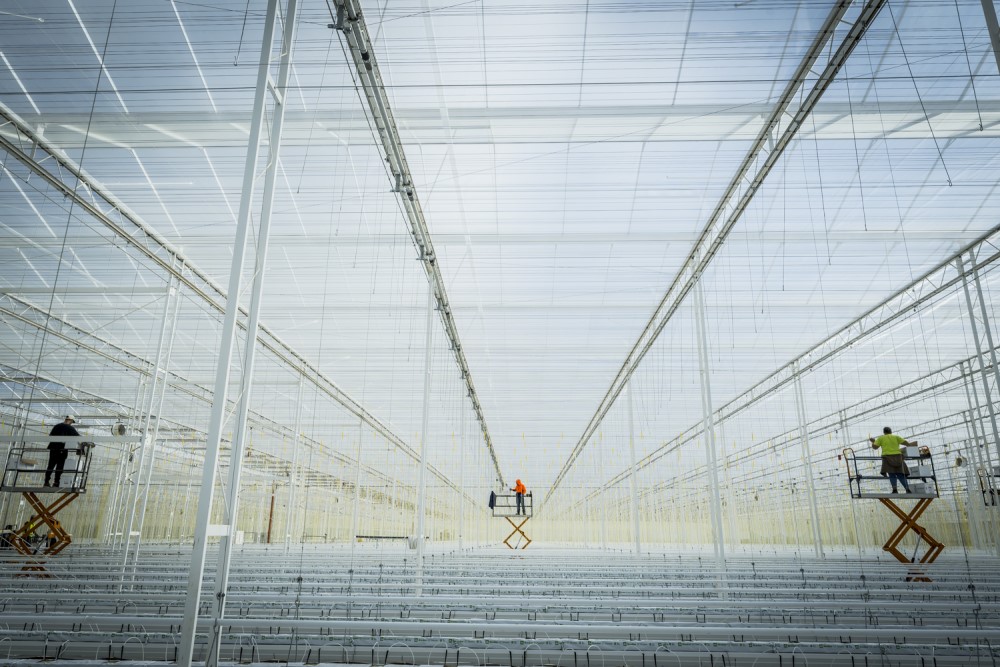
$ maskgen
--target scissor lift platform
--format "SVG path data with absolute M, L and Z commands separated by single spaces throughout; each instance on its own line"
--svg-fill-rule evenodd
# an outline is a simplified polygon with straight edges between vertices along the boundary
M 921 454 L 916 457 L 904 457 L 908 467 L 907 482 L 915 485 L 920 484 L 919 490 L 909 493 L 894 493 L 878 490 L 890 482 L 877 471 L 883 459 L 880 455 L 858 456 L 851 447 L 844 449 L 842 455 L 847 465 L 849 488 L 851 496 L 855 500 L 876 499 L 899 519 L 899 524 L 882 547 L 900 562 L 910 566 L 906 581 L 932 582 L 926 573 L 928 568 L 937 558 L 944 549 L 944 545 L 931 535 L 918 521 L 929 506 L 939 495 L 933 459 L 927 447 L 919 447 Z M 911 530 L 918 538 L 913 557 L 908 557 L 899 549 L 899 545 Z M 908 511 L 896 503 L 915 499 L 915 505 Z M 917 559 L 921 541 L 927 545 L 926 551 Z
M 502 542 L 511 549 L 526 549 L 532 541 L 525 532 L 523 528 L 533 515 L 533 498 L 531 492 L 524 494 L 523 514 L 517 512 L 516 494 L 491 494 L 491 507 L 494 518 L 503 518 L 511 525 L 512 530 Z M 516 544 L 510 544 L 515 535 L 521 535 Z M 523 537 L 524 543 L 520 544 Z
M 31 508 L 33 513 L 26 522 L 7 536 L 7 540 L 14 549 L 31 560 L 21 570 L 27 573 L 35 573 L 39 576 L 48 576 L 45 566 L 47 558 L 58 554 L 71 544 L 72 538 L 56 516 L 81 495 L 85 493 L 91 460 L 90 451 L 93 445 L 88 442 L 80 442 L 77 447 L 67 447 L 67 465 L 70 461 L 69 455 L 75 454 L 77 458 L 68 466 L 64 466 L 59 487 L 44 485 L 44 478 L 49 449 L 17 442 L 11 446 L 0 484 L 0 492 L 21 493 Z M 42 525 L 49 527 L 46 533 L 53 537 L 45 539 L 44 548 L 36 548 L 31 544 L 30 537 Z

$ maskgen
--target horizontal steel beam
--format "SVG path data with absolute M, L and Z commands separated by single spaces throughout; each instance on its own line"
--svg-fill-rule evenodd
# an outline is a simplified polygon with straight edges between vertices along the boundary
M 592 141 L 595 136 L 617 143 L 641 143 L 709 141 L 752 139 L 759 125 L 746 119 L 763 119 L 774 107 L 768 103 L 753 103 L 734 107 L 730 104 L 676 105 L 656 104 L 630 105 L 449 107 L 449 127 L 442 127 L 438 108 L 395 107 L 392 113 L 406 128 L 410 145 L 543 144 Z M 101 144 L 148 149 L 190 146 L 210 148 L 245 147 L 250 113 L 237 111 L 220 111 L 207 116 L 193 112 L 131 111 L 125 119 L 119 114 L 39 114 L 36 122 L 46 125 L 46 137 L 66 149 Z M 934 117 L 936 138 L 945 139 L 975 130 L 977 138 L 1000 137 L 1000 111 L 984 105 L 978 108 L 973 100 L 923 100 L 927 116 L 909 101 L 879 99 L 879 103 L 862 101 L 822 103 L 815 109 L 816 130 L 812 125 L 802 128 L 802 136 L 830 140 L 856 140 L 929 138 L 926 117 Z M 287 110 L 281 145 L 292 147 L 300 146 L 371 147 L 371 133 L 365 113 L 345 105 L 334 110 Z M 105 186 L 118 189 L 149 187 L 145 179 L 107 182 Z M 543 133 L 521 131 L 542 121 L 550 131 Z M 599 119 L 601 124 L 588 124 L 584 131 L 573 121 Z M 892 77 L 880 76 L 879 81 L 892 81 Z M 983 131 L 978 130 L 980 115 L 983 120 Z M 634 133 L 622 132 L 623 128 L 634 128 Z M 80 130 L 89 126 L 90 136 Z M 499 121 L 507 133 L 496 128 Z
M 0 147 L 88 214 L 155 264 L 164 274 L 176 277 L 180 283 L 220 314 L 225 312 L 226 295 L 224 289 L 197 268 L 175 247 L 158 234 L 134 212 L 81 168 L 63 151 L 41 136 L 7 106 L 0 103 L 0 129 Z M 260 324 L 257 342 L 315 387 L 356 416 L 414 460 L 419 460 L 419 453 L 297 352 L 266 327 Z M 450 487 L 464 493 L 439 471 L 435 474 Z M 98 199 L 109 206 L 107 211 L 96 203 Z M 237 324 L 245 330 L 245 321 L 239 318 Z M 39 152 L 45 156 L 45 160 L 35 159 Z M 83 196 L 85 192 L 93 195 L 94 199 Z M 240 308 L 241 315 L 247 315 L 246 309 Z M 72 186 L 67 180 L 76 181 Z
M 751 147 L 710 216 L 698 240 L 627 355 L 611 384 L 543 500 L 542 511 L 627 385 L 629 379 L 715 256 L 803 124 L 862 38 L 886 0 L 866 0 L 835 51 L 832 47 L 820 71 L 814 69 L 833 39 L 853 0 L 840 0 L 833 7 L 804 57 L 794 72 Z
M 412 175 L 409 169 L 402 140 L 395 121 L 363 15 L 357 0 L 335 0 L 329 7 L 334 21 L 329 27 L 337 29 L 343 35 L 382 147 L 393 188 L 409 225 L 411 236 L 434 297 L 436 307 L 464 384 L 500 485 L 506 486 L 504 479 L 453 315 L 444 280 Z

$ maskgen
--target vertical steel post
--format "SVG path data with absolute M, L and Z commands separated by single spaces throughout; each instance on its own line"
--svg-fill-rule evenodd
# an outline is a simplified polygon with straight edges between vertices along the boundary
M 425 515 L 426 471 L 428 452 L 428 438 L 432 369 L 433 318 L 436 302 L 433 283 L 428 280 L 428 299 L 426 325 L 425 369 L 422 418 L 421 439 L 417 517 L 417 579 L 416 596 L 422 595 L 425 551 Z
M 975 346 L 980 375 L 994 446 L 998 459 L 1000 459 L 1000 430 L 998 426 L 996 411 L 992 396 L 995 389 L 1000 390 L 1000 374 L 989 319 L 983 299 L 983 295 L 974 253 L 969 251 L 969 270 L 973 275 L 975 296 L 970 288 L 968 275 L 961 255 L 956 261 L 956 266 L 961 277 Z M 995 383 L 994 388 L 990 386 L 991 374 Z M 974 299 L 979 301 L 977 309 Z M 989 354 L 989 363 L 985 358 Z
M 459 439 L 460 456 L 459 487 L 460 490 L 458 495 L 459 509 L 458 544 L 460 552 L 463 548 L 465 517 L 465 510 L 466 500 L 462 497 L 465 491 L 466 467 L 466 451 L 465 440 L 466 416 L 467 410 L 460 403 L 460 416 Z
M 281 138 L 286 107 L 285 100 L 287 92 L 297 15 L 297 0 L 288 0 L 281 43 L 277 83 L 271 90 L 274 103 L 259 220 L 253 283 L 247 325 L 247 334 L 238 405 L 234 425 L 234 435 L 229 458 L 229 478 L 225 496 L 225 533 L 220 537 L 219 558 L 214 587 L 213 616 L 216 621 L 224 616 L 233 546 L 238 524 L 243 461 L 248 435 L 247 421 L 253 385 L 261 304 L 266 271 L 277 167 L 279 161 Z M 206 667 L 214 667 L 218 664 L 221 641 L 221 628 L 217 621 L 214 626 L 214 651 L 210 652 Z M 301 375 L 299 385 L 301 391 Z
M 272 532 L 274 511 L 275 499 L 277 487 L 277 483 L 272 483 L 271 489 L 269 510 L 266 534 L 266 543 L 270 545 Z
M 153 470 L 156 462 L 157 442 L 159 432 L 160 420 L 163 410 L 168 384 L 169 373 L 168 369 L 170 365 L 181 301 L 176 287 L 170 287 L 170 293 L 175 296 L 174 303 L 174 311 L 171 319 L 166 352 L 163 361 L 163 378 L 156 410 L 156 418 L 152 425 L 150 460 L 147 469 L 142 506 L 139 512 L 139 520 L 136 543 L 133 558 L 133 563 L 138 566 L 139 553 L 145 521 Z
M 979 400 L 974 371 L 971 362 L 967 366 L 969 381 L 964 383 L 968 403 L 970 407 L 969 412 L 969 424 L 976 442 L 973 448 L 977 464 L 987 475 L 992 468 L 992 463 L 989 449 L 986 443 L 986 435 L 980 431 L 980 427 L 983 419 L 982 414 L 982 406 Z M 990 527 L 989 532 L 993 539 L 996 555 L 1000 557 L 1000 528 L 996 512 L 987 512 L 987 521 Z M 978 475 L 975 486 L 979 486 Z
M 701 275 L 695 283 L 695 296 L 694 305 L 697 343 L 698 347 L 703 415 L 703 428 L 706 453 L 706 459 L 711 489 L 711 522 L 715 548 L 715 554 L 720 577 L 722 576 L 725 565 L 725 551 L 719 482 L 717 466 L 716 442 L 710 380 L 709 361 L 704 295 Z
M 634 546 L 634 552 L 637 556 L 641 552 L 640 524 L 637 479 L 637 466 L 634 431 L 634 411 L 632 383 L 631 377 L 626 385 L 627 399 L 628 431 L 631 468 L 630 477 L 631 508 Z
M 986 23 L 996 63 L 998 68 L 998 72 L 1000 72 L 1000 23 L 998 20 L 996 9 L 994 5 L 994 0 L 981 0 L 981 4 L 984 12 L 984 16 Z
M 796 363 L 794 370 L 794 385 L 801 446 L 800 454 L 802 458 L 806 477 L 808 498 L 810 506 L 810 518 L 812 526 L 815 554 L 819 559 L 824 557 L 822 538 L 819 522 L 819 515 L 814 480 L 811 452 L 804 405 L 804 399 L 801 384 L 801 375 Z
M 358 439 L 356 453 L 354 491 L 354 502 L 351 532 L 349 536 L 351 543 L 352 564 L 356 545 L 359 525 L 360 497 L 361 464 L 362 454 L 363 420 L 359 424 Z
M 132 494 L 138 489 L 135 479 L 136 471 L 136 458 L 141 467 L 145 445 L 145 439 L 139 444 L 123 443 L 121 463 L 119 467 L 119 474 L 116 486 L 117 492 L 114 498 L 112 548 L 126 547 L 129 517 L 136 504 Z M 153 376 L 141 378 L 135 408 L 129 416 L 129 432 L 145 433 L 144 415 L 148 415 L 150 408 L 146 401 L 152 401 L 152 386 L 154 382 Z M 123 548 L 123 555 L 127 553 L 127 548 Z M 123 571 L 125 562 L 123 558 Z
M 126 448 L 127 445 L 123 445 L 119 457 L 116 463 L 115 482 L 110 490 L 103 530 L 105 543 L 111 545 L 113 549 L 116 544 L 117 540 L 115 536 L 115 531 L 118 518 L 118 513 L 119 499 L 122 494 L 124 481 L 123 470 L 127 461 Z
M 126 514 L 128 518 L 125 522 L 121 574 L 123 582 L 128 564 L 131 546 L 133 529 L 139 504 L 143 474 L 147 465 L 147 460 L 151 455 L 150 451 L 154 445 L 150 437 L 150 428 L 153 410 L 157 395 L 161 367 L 163 363 L 163 355 L 170 323 L 170 317 L 172 298 L 176 291 L 173 286 L 174 279 L 172 275 L 168 280 L 168 288 L 164 296 L 164 306 L 152 371 L 149 380 L 150 385 L 141 432 L 143 437 L 139 452 L 139 461 L 135 468 L 135 472 L 129 494 L 131 500 L 127 504 Z
M 191 563 L 177 658 L 179 667 L 190 667 L 192 663 L 198 612 L 200 604 L 209 528 L 214 498 L 216 472 L 228 398 L 228 388 L 241 290 L 243 267 L 253 199 L 264 113 L 264 100 L 267 89 L 278 0 L 268 0 L 250 127 L 240 206 L 237 223 L 216 376 L 206 444 Z M 253 344 L 255 331 L 248 331 L 248 343 Z
M 248 435 L 247 421 L 253 384 L 262 295 L 265 278 L 277 170 L 286 104 L 291 57 L 293 52 L 297 13 L 297 0 L 288 0 L 285 13 L 277 83 L 271 90 L 274 106 L 268 146 L 269 154 L 265 169 L 265 178 L 260 211 L 253 286 L 248 314 L 247 334 L 240 394 L 234 427 L 235 433 L 230 452 L 229 481 L 225 496 L 226 532 L 220 537 L 219 563 L 216 573 L 213 602 L 214 638 L 206 667 L 217 667 L 221 642 L 221 627 L 218 621 L 224 616 L 233 544 L 237 531 L 243 459 Z
M 610 500 L 610 494 L 602 488 L 599 495 L 595 498 L 595 502 L 591 503 L 594 524 L 599 526 L 600 532 L 601 550 L 607 550 L 607 520 L 607 507 Z M 586 499 L 586 492 L 582 494 Z
M 286 511 L 284 549 L 286 553 L 289 551 L 295 518 L 294 508 L 297 485 L 296 479 L 298 474 L 298 460 L 300 444 L 303 387 L 304 376 L 300 375 L 299 380 L 295 422 L 295 431 L 293 437 L 293 447 L 291 467 L 289 473 L 289 493 Z

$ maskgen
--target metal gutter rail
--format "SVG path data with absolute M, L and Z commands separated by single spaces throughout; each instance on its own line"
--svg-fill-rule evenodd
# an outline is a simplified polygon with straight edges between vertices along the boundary
M 219 623 L 222 641 L 221 662 L 257 663 L 279 661 L 314 663 L 501 665 L 512 667 L 588 663 L 634 667 L 659 665 L 789 665 L 791 656 L 809 665 L 861 664 L 865 656 L 894 665 L 994 665 L 1000 654 L 1000 562 L 976 552 L 943 556 L 935 568 L 933 584 L 906 583 L 900 565 L 876 553 L 828 550 L 825 561 L 801 556 L 794 551 L 768 547 L 730 556 L 720 571 L 708 552 L 655 550 L 640 557 L 624 553 L 628 549 L 580 551 L 544 548 L 516 561 L 493 547 L 456 551 L 436 546 L 424 566 L 422 596 L 415 596 L 416 566 L 406 546 L 383 542 L 348 546 L 304 546 L 290 561 L 280 547 L 244 546 L 234 553 L 226 615 Z M 8 651 L 4 665 L 41 658 L 70 661 L 172 662 L 186 589 L 184 564 L 188 548 L 162 544 L 149 547 L 123 587 L 116 550 L 84 545 L 48 564 L 52 579 L 23 577 L 18 559 L 0 556 L 0 653 Z M 203 655 L 214 623 L 203 617 L 196 630 L 195 661 Z M 203 593 L 201 607 L 211 604 L 211 589 Z

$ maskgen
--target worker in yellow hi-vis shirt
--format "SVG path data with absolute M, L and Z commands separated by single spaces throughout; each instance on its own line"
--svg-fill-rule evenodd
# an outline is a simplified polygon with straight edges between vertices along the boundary
M 877 438 L 869 438 L 873 449 L 881 449 L 882 463 L 880 474 L 888 475 L 892 488 L 892 494 L 898 493 L 897 482 L 901 482 L 906 493 L 911 493 L 906 476 L 908 472 L 902 452 L 901 447 L 911 444 L 901 437 L 892 433 L 891 427 L 885 427 L 882 435 Z

